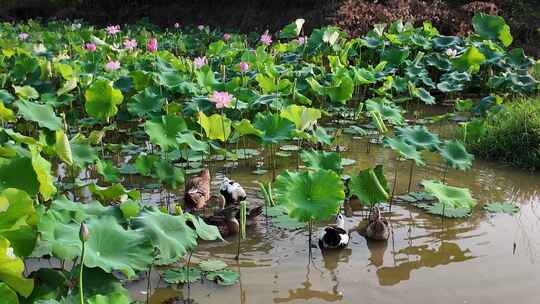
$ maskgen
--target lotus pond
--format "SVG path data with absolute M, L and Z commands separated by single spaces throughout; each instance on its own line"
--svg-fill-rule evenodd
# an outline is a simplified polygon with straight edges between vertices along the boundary
M 427 21 L 419 28 L 399 21 L 377 26 L 363 37 L 350 38 L 337 27 L 324 27 L 305 35 L 301 18 L 278 32 L 248 35 L 228 33 L 206 27 L 160 29 L 148 24 L 101 27 L 65 22 L 0 24 L 0 295 L 1 303 L 234 303 L 373 302 L 502 303 L 519 299 L 523 303 L 538 302 L 540 231 L 540 175 L 473 158 L 455 135 L 481 134 L 483 118 L 514 97 L 538 94 L 539 63 L 512 46 L 512 32 L 501 17 L 478 15 L 473 20 L 475 32 L 466 37 L 444 36 Z M 216 198 L 226 176 L 246 189 L 247 200 L 232 203 L 238 209 L 239 233 L 230 236 L 208 219 L 222 211 L 210 198 L 199 209 L 184 201 L 190 194 L 206 192 L 193 178 L 208 167 L 210 192 Z M 338 212 L 343 214 L 350 243 L 342 250 L 318 250 L 318 233 L 331 224 Z M 373 241 L 361 231 L 379 207 L 390 231 L 388 241 Z M 257 206 L 263 206 L 263 214 L 251 220 L 246 214 Z

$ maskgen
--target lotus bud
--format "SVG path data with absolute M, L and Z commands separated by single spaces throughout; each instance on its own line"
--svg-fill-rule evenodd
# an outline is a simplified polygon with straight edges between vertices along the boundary
M 80 226 L 79 237 L 82 243 L 88 240 L 89 238 L 89 231 L 87 226 L 83 221 Z

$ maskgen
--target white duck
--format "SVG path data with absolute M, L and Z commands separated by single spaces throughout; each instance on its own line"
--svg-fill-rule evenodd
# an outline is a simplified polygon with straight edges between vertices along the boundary
M 345 221 L 343 215 L 339 212 L 336 217 L 336 224 L 332 226 L 327 226 L 323 231 L 319 239 L 319 246 L 321 250 L 328 249 L 341 249 L 347 247 L 350 239 L 348 233 L 345 229 Z
M 225 199 L 226 206 L 237 204 L 242 201 L 244 201 L 247 197 L 246 193 L 242 186 L 238 183 L 225 177 L 223 182 L 220 188 L 220 192 Z

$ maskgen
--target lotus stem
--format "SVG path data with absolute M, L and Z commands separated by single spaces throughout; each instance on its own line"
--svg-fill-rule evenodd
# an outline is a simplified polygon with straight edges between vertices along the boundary
M 146 302 L 147 304 L 149 303 L 149 299 L 151 290 L 151 274 L 153 263 L 151 263 L 148 270 L 147 282 L 146 295 Z
M 190 303 L 190 291 L 191 287 L 190 278 L 190 263 L 192 255 L 192 251 L 190 249 L 187 264 L 186 266 L 187 270 L 187 280 L 188 296 L 187 295 L 188 302 L 186 303 Z
M 411 188 L 413 179 L 414 163 L 414 162 L 412 159 L 411 162 L 409 176 L 408 193 L 412 192 L 411 191 Z
M 394 164 L 394 179 L 393 184 L 392 191 L 390 199 L 390 205 L 389 210 L 391 213 L 393 198 L 394 200 L 395 190 L 396 190 L 398 181 L 397 182 L 398 174 L 398 166 L 399 158 L 396 158 L 396 160 Z
M 79 272 L 79 287 L 80 303 L 83 304 L 84 304 L 84 300 L 83 283 L 83 274 L 84 262 L 85 246 L 85 242 L 83 241 L 82 243 L 81 260 Z

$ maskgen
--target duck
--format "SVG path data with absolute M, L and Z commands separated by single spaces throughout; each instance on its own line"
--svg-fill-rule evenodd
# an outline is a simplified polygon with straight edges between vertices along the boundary
M 389 224 L 387 220 L 382 217 L 381 212 L 378 206 L 374 206 L 371 210 L 371 212 L 368 224 L 366 228 L 365 235 L 369 239 L 377 241 L 384 241 L 388 240 L 390 233 Z
M 321 250 L 334 249 L 342 249 L 347 247 L 350 239 L 349 234 L 345 229 L 345 222 L 344 217 L 340 212 L 336 216 L 336 224 L 331 226 L 327 226 L 322 232 L 319 239 L 319 247 Z
M 237 182 L 225 177 L 221 185 L 220 190 L 221 195 L 225 198 L 226 206 L 237 204 L 242 201 L 244 201 L 247 197 L 246 193 L 242 186 Z
M 216 226 L 220 232 L 223 237 L 233 236 L 239 232 L 240 224 L 239 220 L 240 216 L 240 207 L 235 205 L 232 206 L 229 206 L 217 211 L 215 214 L 209 217 L 203 217 L 203 219 L 207 224 Z M 256 224 L 256 218 L 263 213 L 263 206 L 259 206 L 252 209 L 247 210 L 246 219 L 246 227 L 252 226 Z
M 189 181 L 186 183 L 184 197 L 184 202 L 186 207 L 186 211 L 190 212 L 189 211 L 201 209 L 205 207 L 210 198 L 210 174 L 208 168 L 204 168 L 201 173 L 197 176 L 191 177 Z

